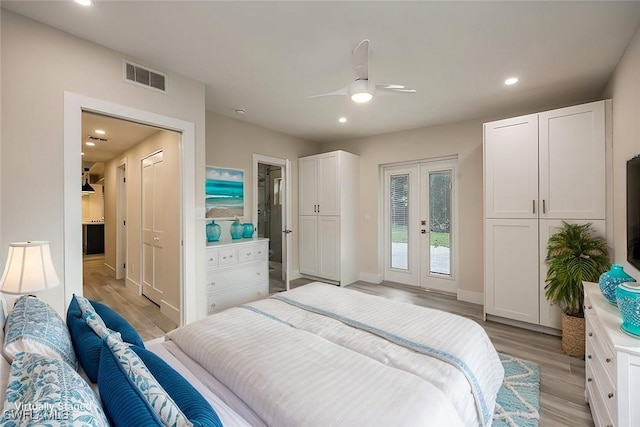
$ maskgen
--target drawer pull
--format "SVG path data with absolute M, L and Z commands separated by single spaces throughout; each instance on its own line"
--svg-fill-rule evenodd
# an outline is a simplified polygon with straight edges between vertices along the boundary
M 211 309 L 212 308 L 215 308 L 216 304 L 214 303 L 210 304 Z
M 611 393 L 607 393 L 609 394 L 607 395 L 609 399 L 613 398 L 614 394 L 615 393 L 609 392 Z
M 209 262 L 210 260 L 212 263 L 213 259 L 214 258 L 209 258 Z
M 590 311 L 592 308 L 592 306 L 590 305 L 587 307 Z
M 589 331 L 588 336 L 592 337 L 590 336 L 593 336 L 593 334 L 594 333 L 590 332 Z
M 247 253 L 246 252 L 246 256 L 251 256 L 251 252 Z
M 607 363 L 610 363 L 612 359 L 611 358 L 607 358 L 605 359 Z
M 262 252 L 263 251 L 258 251 L 258 255 L 260 255 Z
M 587 357 L 588 359 L 592 359 L 592 355 L 589 354 Z
M 229 255 L 229 258 L 233 258 L 233 255 Z
M 592 382 L 592 378 L 587 378 L 587 382 Z

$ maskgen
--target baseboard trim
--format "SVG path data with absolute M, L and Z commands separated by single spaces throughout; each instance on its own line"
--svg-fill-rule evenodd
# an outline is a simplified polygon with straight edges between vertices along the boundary
M 113 267 L 105 262 L 103 265 L 105 270 L 110 277 L 115 278 L 116 274 L 116 270 L 115 267 Z
M 165 300 L 161 300 L 160 305 L 160 311 L 177 325 L 180 326 L 180 310 L 167 302 Z
M 484 294 L 479 292 L 465 290 L 457 289 L 457 299 L 463 301 L 477 304 L 484 305 Z
M 561 336 L 563 331 L 556 329 L 540 325 L 533 324 L 516 320 L 505 318 L 498 316 L 487 314 L 486 317 L 487 320 L 508 325 L 530 330 L 547 334 L 552 335 Z
M 302 278 L 302 276 L 299 270 L 293 270 L 289 272 L 290 274 L 290 279 L 288 280 L 294 280 Z
M 359 276 L 359 280 L 366 282 L 375 284 L 379 284 L 382 283 L 383 279 L 382 274 L 374 274 L 370 273 L 360 272 Z
M 140 295 L 141 294 L 140 289 L 141 291 L 140 285 L 134 281 L 128 278 L 126 278 L 125 281 L 125 286 L 135 291 Z

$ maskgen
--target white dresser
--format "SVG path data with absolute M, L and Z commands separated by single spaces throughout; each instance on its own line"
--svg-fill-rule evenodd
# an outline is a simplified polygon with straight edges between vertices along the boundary
M 268 267 L 268 238 L 255 238 L 221 242 L 208 243 L 206 248 L 207 280 L 207 313 L 211 314 L 238 305 L 267 297 L 269 284 Z
M 586 343 L 586 396 L 596 426 L 614 426 L 627 427 L 640 426 L 640 339 L 628 335 L 620 330 L 621 320 L 619 310 L 608 302 L 601 293 L 597 283 L 584 283 L 585 293 Z

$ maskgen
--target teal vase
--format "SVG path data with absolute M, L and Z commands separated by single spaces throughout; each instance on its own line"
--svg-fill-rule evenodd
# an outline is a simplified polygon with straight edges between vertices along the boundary
M 236 239 L 241 239 L 243 236 L 244 227 L 243 226 L 238 220 L 236 220 L 231 224 L 230 229 L 231 238 L 235 240 Z
M 243 238 L 252 238 L 254 231 L 254 225 L 251 223 L 246 223 L 244 224 L 243 225 Z
M 221 233 L 221 229 L 220 225 L 215 223 L 215 221 L 211 221 L 210 223 L 206 224 L 206 231 L 207 241 L 210 242 L 214 242 L 219 240 Z
M 620 311 L 623 322 L 620 327 L 623 331 L 635 336 L 640 336 L 640 288 L 637 284 L 629 283 L 622 283 L 616 289 L 617 304 Z
M 616 288 L 621 284 L 627 282 L 636 282 L 636 280 L 625 272 L 622 265 L 617 264 L 613 264 L 610 270 L 602 274 L 599 279 L 599 287 L 604 297 L 613 305 L 617 305 L 616 296 Z

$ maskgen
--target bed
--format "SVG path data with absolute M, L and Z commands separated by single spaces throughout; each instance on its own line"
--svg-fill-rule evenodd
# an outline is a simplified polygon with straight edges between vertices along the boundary
M 490 426 L 496 397 L 503 380 L 504 372 L 496 351 L 483 329 L 476 323 L 460 316 L 390 300 L 318 282 L 212 315 L 168 333 L 165 341 L 148 346 L 150 350 L 170 360 L 175 368 L 188 371 L 250 425 L 291 426 L 325 426 L 329 425 L 368 426 L 382 425 Z
M 5 334 L 0 334 L 0 345 L 6 360 L 0 356 L 0 397 L 4 402 L 0 423 L 31 419 L 67 421 L 59 425 L 183 425 L 241 427 L 256 426 L 489 426 L 504 372 L 495 349 L 482 328 L 470 319 L 317 282 L 272 297 L 220 312 L 170 332 L 163 338 L 144 343 L 128 322 L 106 305 L 73 295 L 65 323 L 47 303 L 33 296 L 20 297 L 6 319 Z M 0 297 L 0 327 L 5 321 L 5 310 Z M 31 405 L 25 414 L 23 404 Z

